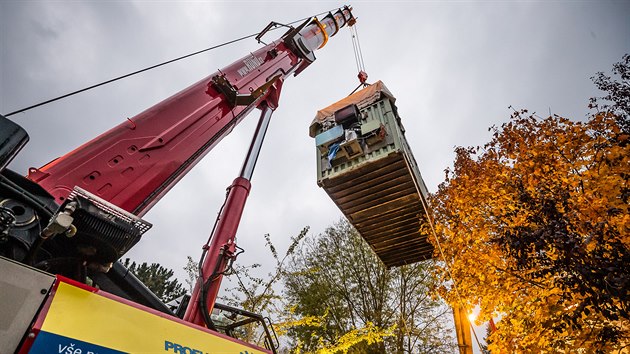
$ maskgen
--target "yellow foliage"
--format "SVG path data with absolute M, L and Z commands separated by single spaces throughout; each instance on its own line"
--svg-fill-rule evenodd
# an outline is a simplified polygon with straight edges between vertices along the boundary
M 281 322 L 274 324 L 274 328 L 278 335 L 286 335 L 288 330 L 295 327 L 321 327 L 323 324 L 323 320 L 327 317 L 327 312 L 322 316 L 306 316 L 299 319 L 294 319 Z
M 365 342 L 366 345 L 382 342 L 385 337 L 392 336 L 394 335 L 395 325 L 387 329 L 382 329 L 377 327 L 369 321 L 364 327 L 354 329 L 346 333 L 335 342 L 330 344 L 320 340 L 320 348 L 315 351 L 314 354 L 346 354 L 352 348 L 358 344 Z
M 313 351 L 304 351 L 303 344 L 298 342 L 293 349 L 293 354 L 345 354 L 359 344 L 365 344 L 369 345 L 382 342 L 387 337 L 394 336 L 396 325 L 384 329 L 377 326 L 371 322 L 367 322 L 363 327 L 350 330 L 338 338 L 333 342 L 329 342 L 319 337 L 317 348 Z M 326 324 L 326 318 L 328 315 L 328 310 L 321 316 L 307 316 L 297 319 L 294 318 L 274 325 L 277 335 L 286 335 L 289 330 L 293 328 L 302 327 L 310 328 L 317 327 L 323 328 Z M 290 310 L 291 314 L 294 311 Z

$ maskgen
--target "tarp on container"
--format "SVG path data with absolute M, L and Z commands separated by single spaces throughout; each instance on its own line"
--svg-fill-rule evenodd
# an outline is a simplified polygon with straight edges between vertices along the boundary
M 321 123 L 329 119 L 334 119 L 334 113 L 339 110 L 352 104 L 358 105 L 359 110 L 379 100 L 384 96 L 388 97 L 394 104 L 395 98 L 387 88 L 382 81 L 379 80 L 363 89 L 358 91 L 347 97 L 325 108 L 318 111 L 314 119 L 309 126 L 309 134 L 311 137 L 315 137 Z

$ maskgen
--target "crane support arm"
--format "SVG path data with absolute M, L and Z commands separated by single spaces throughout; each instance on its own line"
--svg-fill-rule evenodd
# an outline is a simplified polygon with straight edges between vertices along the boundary
M 181 178 L 249 113 L 264 101 L 278 99 L 268 97 L 275 82 L 282 81 L 291 74 L 297 75 L 315 59 L 313 52 L 322 47 L 339 28 L 354 21 L 350 8 L 344 7 L 320 20 L 314 18 L 284 34 L 281 39 L 269 44 L 223 68 L 106 132 L 69 153 L 39 168 L 29 168 L 28 178 L 37 183 L 51 194 L 59 204 L 63 203 L 76 185 L 131 213 L 142 216 L 176 184 Z

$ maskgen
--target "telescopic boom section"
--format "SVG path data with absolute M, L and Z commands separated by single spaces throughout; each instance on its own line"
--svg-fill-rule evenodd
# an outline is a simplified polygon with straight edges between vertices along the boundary
M 124 122 L 82 146 L 40 168 L 30 168 L 28 178 L 43 186 L 61 205 L 76 185 L 138 216 L 142 216 L 251 111 L 265 102 L 268 107 L 276 108 L 280 83 L 292 72 L 295 76 L 316 59 L 313 52 L 324 45 L 343 25 L 355 23 L 350 8 L 346 7 L 319 20 L 315 18 L 284 34 L 282 38 L 263 47 Z

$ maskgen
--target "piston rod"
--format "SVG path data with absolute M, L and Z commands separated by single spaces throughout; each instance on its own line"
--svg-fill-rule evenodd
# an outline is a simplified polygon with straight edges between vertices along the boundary
M 273 111 L 267 104 L 263 103 L 261 115 L 244 162 L 239 176 L 251 181 L 255 166 L 259 156 L 261 149 L 271 118 Z

